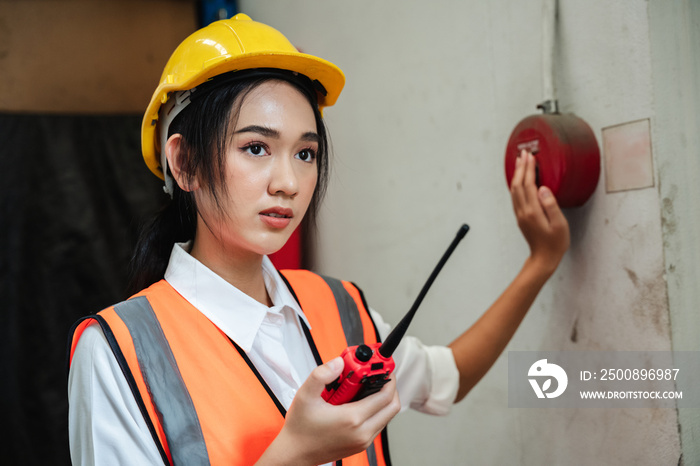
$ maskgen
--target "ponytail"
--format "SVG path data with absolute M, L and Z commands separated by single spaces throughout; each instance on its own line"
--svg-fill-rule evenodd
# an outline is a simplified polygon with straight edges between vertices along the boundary
M 130 278 L 128 288 L 128 297 L 163 279 L 169 260 L 173 245 L 179 242 L 185 242 L 193 239 L 196 228 L 196 212 L 192 194 L 181 190 L 175 185 L 173 199 L 161 210 L 143 226 L 130 265 Z

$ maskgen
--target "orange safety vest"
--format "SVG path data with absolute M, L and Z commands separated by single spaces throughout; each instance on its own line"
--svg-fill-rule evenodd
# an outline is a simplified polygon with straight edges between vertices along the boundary
M 244 352 L 218 328 L 162 279 L 130 299 L 79 321 L 74 328 L 69 362 L 83 330 L 94 320 L 99 323 L 141 410 L 165 464 L 182 465 L 250 465 L 255 463 L 281 430 L 286 412 Z M 307 271 L 284 271 L 282 276 L 310 323 L 310 330 L 300 321 L 318 365 L 338 356 L 348 346 L 379 341 L 379 336 L 360 290 L 351 283 L 320 276 Z M 367 450 L 336 462 L 348 466 L 377 466 L 390 465 L 386 428 Z

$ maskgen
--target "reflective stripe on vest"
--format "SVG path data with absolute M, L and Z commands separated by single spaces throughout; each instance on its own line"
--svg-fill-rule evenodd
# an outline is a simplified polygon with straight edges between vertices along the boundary
M 181 375 L 173 354 L 155 314 L 146 297 L 139 296 L 119 304 L 113 308 L 124 323 L 131 334 L 142 375 L 147 386 L 170 447 L 173 464 L 192 465 L 210 465 L 205 442 L 195 407 Z
M 355 302 L 344 287 L 341 281 L 330 277 L 322 276 L 322 277 L 333 293 L 339 312 L 341 322 L 348 346 L 354 346 L 364 343 L 363 329 L 359 310 Z
M 253 464 L 282 428 L 284 412 L 277 409 L 273 393 L 268 393 L 256 377 L 252 365 L 244 360 L 225 335 L 185 300 L 166 281 L 160 281 L 138 296 L 100 313 L 101 326 L 115 336 L 112 348 L 119 360 L 120 354 L 135 381 L 132 385 L 137 403 L 141 397 L 156 440 L 160 442 L 173 464 Z M 351 284 L 301 271 L 292 271 L 284 274 L 311 325 L 309 344 L 322 361 L 334 359 L 347 345 L 377 341 L 377 333 L 359 290 Z M 367 451 L 342 460 L 345 466 L 363 465 L 378 466 L 389 464 L 385 432 Z M 85 326 L 79 326 L 74 336 L 73 347 Z M 328 312 L 337 306 L 339 312 Z

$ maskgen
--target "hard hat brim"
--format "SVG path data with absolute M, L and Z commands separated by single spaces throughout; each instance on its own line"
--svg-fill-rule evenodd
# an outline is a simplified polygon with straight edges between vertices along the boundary
M 273 68 L 287 70 L 299 73 L 313 80 L 319 81 L 326 91 L 326 95 L 318 94 L 319 110 L 335 104 L 344 86 L 345 80 L 344 73 L 333 63 L 314 56 L 302 53 L 281 52 L 255 52 L 230 57 L 215 61 L 210 68 L 204 67 L 192 80 L 169 84 L 167 75 L 161 76 L 161 82 L 156 90 L 146 111 L 142 123 L 142 151 L 145 162 L 150 170 L 159 178 L 164 179 L 164 175 L 155 143 L 157 141 L 156 132 L 159 110 L 171 92 L 194 88 L 217 75 L 233 71 L 261 68 Z

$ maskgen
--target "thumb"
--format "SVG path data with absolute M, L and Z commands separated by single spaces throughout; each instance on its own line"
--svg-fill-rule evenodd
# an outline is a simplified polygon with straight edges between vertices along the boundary
M 317 387 L 319 392 L 326 385 L 332 382 L 341 375 L 344 367 L 344 363 L 342 357 L 337 357 L 315 368 L 309 376 L 305 385 L 309 385 L 309 389 L 316 391 Z
M 538 197 L 548 219 L 550 224 L 556 224 L 564 221 L 564 217 L 555 197 L 550 189 L 545 186 L 541 186 L 538 191 Z

